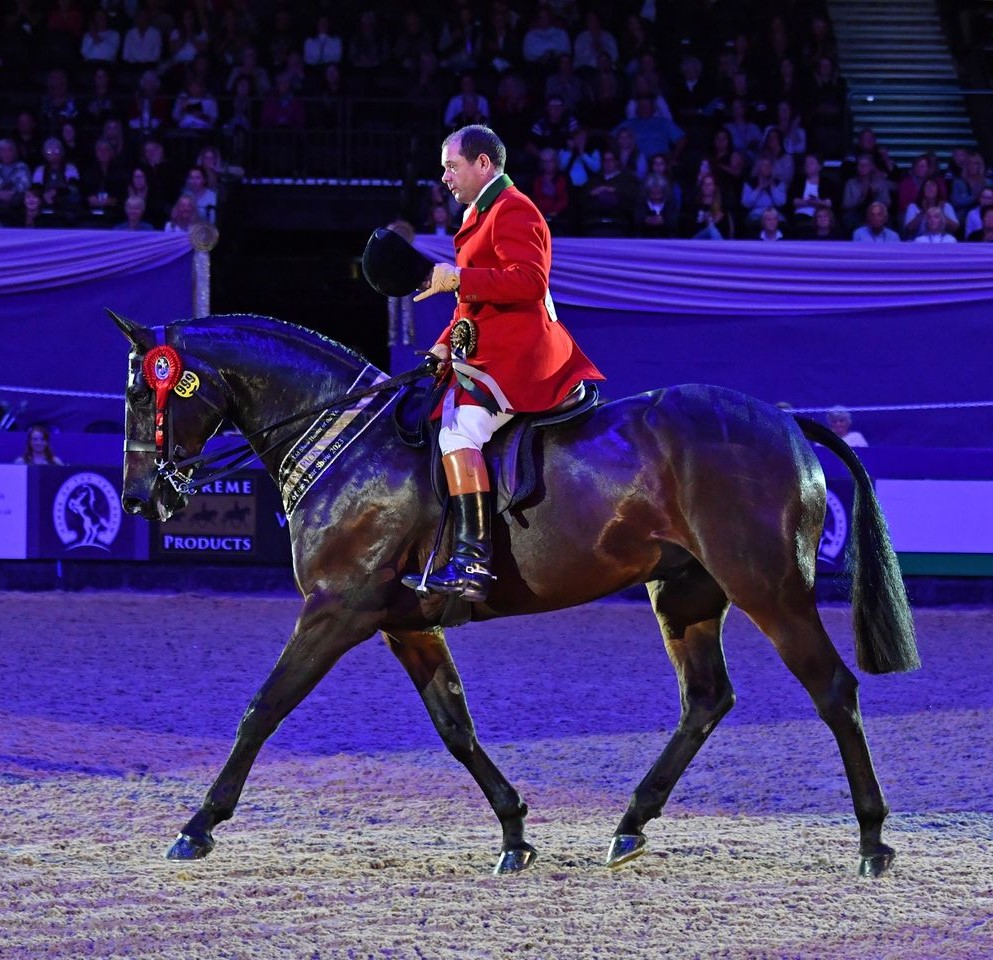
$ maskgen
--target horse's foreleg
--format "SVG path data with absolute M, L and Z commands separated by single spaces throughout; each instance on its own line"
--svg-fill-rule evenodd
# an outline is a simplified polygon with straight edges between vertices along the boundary
M 842 660 L 824 629 L 812 597 L 807 611 L 786 616 L 780 610 L 766 618 L 750 613 L 757 624 L 771 639 L 786 665 L 805 687 L 819 714 L 832 731 L 841 753 L 860 830 L 860 860 L 859 873 L 863 876 L 879 876 L 889 868 L 894 856 L 894 850 L 881 841 L 882 825 L 889 811 L 874 769 L 864 731 L 858 698 L 858 681 Z
M 518 872 L 532 865 L 537 853 L 524 839 L 524 821 L 529 808 L 481 747 L 477 739 L 460 678 L 442 631 L 433 631 L 395 631 L 385 634 L 391 648 L 412 679 L 440 736 L 453 757 L 465 766 L 480 787 L 501 823 L 503 836 L 501 853 L 494 870 L 496 874 Z
M 311 597 L 306 604 L 292 636 L 275 665 L 249 705 L 239 724 L 234 745 L 219 775 L 209 789 L 199 810 L 182 829 L 177 839 L 167 853 L 168 859 L 181 860 L 201 859 L 211 852 L 214 845 L 212 830 L 219 823 L 231 818 L 253 764 L 264 743 L 296 705 L 300 703 L 328 671 L 347 650 L 373 633 L 375 628 L 355 622 L 324 598 Z
M 655 613 L 661 627 L 668 655 L 675 668 L 680 689 L 681 713 L 677 727 L 665 748 L 637 788 L 616 830 L 607 855 L 607 867 L 618 867 L 643 853 L 646 841 L 642 831 L 647 822 L 659 815 L 677 781 L 719 721 L 734 705 L 734 692 L 727 672 L 721 641 L 722 624 L 728 608 L 728 601 L 717 585 L 701 570 L 696 578 L 675 583 L 652 582 L 647 585 Z

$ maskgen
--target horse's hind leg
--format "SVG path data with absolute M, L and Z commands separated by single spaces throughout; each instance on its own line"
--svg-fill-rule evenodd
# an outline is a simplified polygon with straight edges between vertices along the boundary
M 534 862 L 537 853 L 524 839 L 524 822 L 527 812 L 526 804 L 479 745 L 458 672 L 452 659 L 442 631 L 394 631 L 386 634 L 390 647 L 412 679 L 440 736 L 453 757 L 463 764 L 479 785 L 501 823 L 503 833 L 502 850 L 494 870 L 496 874 L 522 871 Z
M 608 867 L 617 867 L 640 855 L 646 843 L 642 830 L 649 820 L 658 817 L 678 779 L 720 720 L 734 705 L 734 692 L 728 675 L 721 642 L 721 631 L 729 604 L 722 590 L 700 566 L 695 565 L 678 580 L 650 582 L 647 586 L 669 657 L 675 668 L 680 689 L 681 713 L 677 727 L 662 753 L 638 786 L 615 832 L 606 860 Z
M 254 697 L 240 721 L 235 742 L 222 770 L 209 789 L 199 810 L 186 824 L 167 854 L 168 859 L 179 860 L 200 859 L 210 853 L 214 845 L 212 830 L 217 824 L 231 818 L 251 768 L 263 744 L 295 706 L 299 704 L 346 651 L 375 632 L 375 626 L 357 620 L 325 597 L 313 595 L 306 602 L 293 634 L 270 673 Z
M 805 596 L 786 605 L 779 601 L 768 611 L 745 610 L 762 631 L 771 638 L 783 661 L 802 684 L 813 701 L 819 715 L 829 726 L 838 744 L 847 776 L 860 829 L 860 875 L 879 876 L 890 866 L 894 856 L 893 849 L 881 842 L 882 825 L 889 811 L 874 769 L 864 731 L 858 697 L 858 681 L 842 660 L 823 627 L 811 589 L 802 588 Z

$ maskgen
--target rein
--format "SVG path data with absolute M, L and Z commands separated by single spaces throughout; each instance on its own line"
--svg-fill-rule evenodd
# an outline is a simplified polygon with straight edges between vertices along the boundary
M 242 443 L 211 454 L 183 457 L 184 450 L 173 443 L 172 418 L 167 415 L 167 394 L 174 389 L 178 375 L 179 357 L 172 348 L 159 346 L 154 351 L 171 351 L 170 357 L 175 365 L 173 383 L 168 386 L 146 376 L 156 393 L 155 443 L 125 439 L 125 452 L 156 452 L 157 473 L 180 494 L 191 495 L 200 487 L 229 475 L 257 456 L 262 457 L 286 441 L 281 438 L 256 453 L 250 441 L 268 433 L 328 411 L 344 408 L 363 398 L 402 387 L 424 377 L 436 375 L 439 359 L 429 353 L 419 366 L 366 388 L 351 391 L 328 403 L 293 414 L 243 436 Z M 194 481 L 193 474 L 204 466 L 226 461 L 223 466 Z M 207 398 L 198 394 L 201 400 L 223 416 L 224 412 Z M 193 396 L 192 390 L 182 396 Z

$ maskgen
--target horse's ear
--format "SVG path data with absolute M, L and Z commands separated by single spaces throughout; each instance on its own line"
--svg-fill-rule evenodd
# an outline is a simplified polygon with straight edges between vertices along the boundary
M 109 308 L 104 308 L 135 348 L 146 353 L 156 342 L 152 331 L 117 314 Z

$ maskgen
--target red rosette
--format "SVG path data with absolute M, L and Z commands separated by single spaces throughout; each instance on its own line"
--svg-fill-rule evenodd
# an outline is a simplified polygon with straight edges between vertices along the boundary
M 163 430 L 167 395 L 177 384 L 182 374 L 182 364 L 176 349 L 166 345 L 158 345 L 147 352 L 142 364 L 142 369 L 146 382 L 156 393 L 155 443 L 161 452 L 164 443 Z

